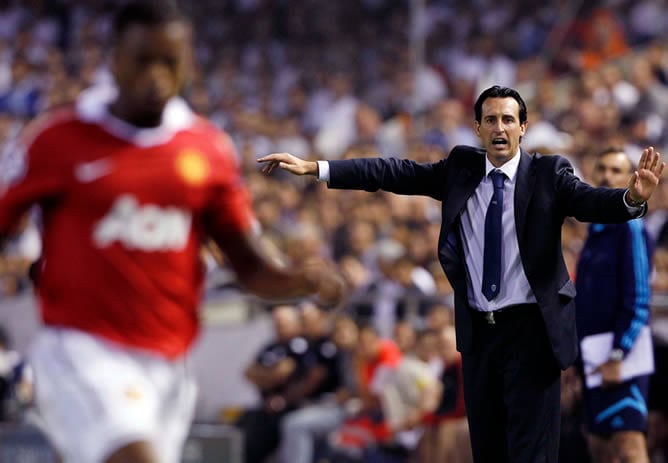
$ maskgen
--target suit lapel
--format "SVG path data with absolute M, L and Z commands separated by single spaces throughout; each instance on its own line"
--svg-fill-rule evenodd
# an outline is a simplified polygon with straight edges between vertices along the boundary
M 485 165 L 485 155 L 477 156 L 471 154 L 472 161 L 462 168 L 458 174 L 446 204 L 445 205 L 445 218 L 444 229 L 448 231 L 465 206 L 466 202 L 476 189 L 484 175 Z
M 514 198 L 514 207 L 517 235 L 520 246 L 524 241 L 524 235 L 528 205 L 532 194 L 535 181 L 535 176 L 533 160 L 523 149 L 520 154 L 521 156 L 516 178 Z

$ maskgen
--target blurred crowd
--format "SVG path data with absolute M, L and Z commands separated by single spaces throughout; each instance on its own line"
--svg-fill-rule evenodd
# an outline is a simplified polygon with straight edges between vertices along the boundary
M 310 463 L 314 461 L 337 463 L 371 462 L 384 463 L 468 462 L 472 461 L 464 406 L 461 361 L 455 345 L 455 331 L 450 309 L 443 305 L 433 305 L 428 311 L 423 329 L 416 330 L 411 323 L 398 323 L 393 338 L 384 337 L 369 323 L 357 322 L 348 315 L 339 315 L 332 320 L 316 306 L 306 304 L 301 307 L 279 306 L 272 309 L 275 337 L 264 346 L 245 370 L 246 379 L 256 387 L 261 398 L 259 406 L 244 413 L 234 421 L 245 433 L 245 463 L 261 463 L 272 456 L 280 463 Z
M 608 145 L 623 146 L 632 158 L 639 156 L 644 146 L 651 145 L 668 154 L 668 38 L 664 31 L 668 18 L 668 5 L 660 0 L 509 2 L 445 0 L 205 0 L 181 3 L 196 25 L 195 70 L 185 95 L 198 113 L 206 116 L 232 136 L 267 241 L 293 260 L 315 254 L 337 260 L 353 291 L 347 312 L 380 340 L 393 340 L 400 352 L 411 352 L 433 313 L 452 314 L 452 290 L 436 258 L 440 220 L 440 205 L 431 199 L 349 191 L 328 191 L 325 185 L 278 174 L 262 175 L 255 160 L 265 154 L 282 151 L 313 159 L 337 159 L 365 156 L 400 156 L 426 162 L 440 160 L 457 144 L 479 145 L 472 128 L 474 100 L 481 90 L 495 83 L 517 88 L 528 103 L 529 127 L 521 145 L 526 151 L 567 155 L 581 178 L 589 181 L 596 153 Z M 111 82 L 104 45 L 110 30 L 110 14 L 117 2 L 106 0 L 0 0 L 0 178 L 13 170 L 12 140 L 27 122 L 49 108 L 70 102 L 86 87 Z M 652 282 L 657 350 L 668 343 L 668 177 L 652 199 L 646 224 L 656 244 Z M 29 288 L 28 269 L 40 253 L 39 232 L 29 219 L 0 258 L 0 300 Z M 565 435 L 578 439 L 579 382 L 568 372 L 564 377 Z M 572 276 L 587 226 L 567 220 L 563 235 L 564 254 Z M 660 393 L 653 396 L 663 414 L 655 415 L 650 441 L 657 450 L 668 442 L 668 405 Z

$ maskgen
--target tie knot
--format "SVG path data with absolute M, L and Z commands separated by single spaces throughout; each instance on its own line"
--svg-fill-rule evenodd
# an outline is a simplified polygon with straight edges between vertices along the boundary
M 503 188 L 504 182 L 506 177 L 504 173 L 500 170 L 494 170 L 489 173 L 491 178 L 494 188 L 501 189 Z

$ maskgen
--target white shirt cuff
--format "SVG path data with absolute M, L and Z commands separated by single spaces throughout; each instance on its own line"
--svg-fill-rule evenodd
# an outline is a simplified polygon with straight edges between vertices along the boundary
M 635 215 L 636 214 L 642 211 L 643 207 L 644 207 L 645 203 L 639 206 L 632 206 L 627 202 L 626 198 L 627 192 L 628 194 L 628 189 L 627 189 L 623 196 L 623 200 L 624 204 L 629 212 L 630 213 Z
M 317 180 L 320 181 L 329 182 L 330 178 L 329 162 L 327 161 L 316 161 L 318 165 L 318 175 Z

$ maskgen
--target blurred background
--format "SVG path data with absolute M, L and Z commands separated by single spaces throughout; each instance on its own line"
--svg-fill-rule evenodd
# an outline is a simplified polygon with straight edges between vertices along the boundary
M 258 171 L 257 157 L 281 150 L 312 159 L 340 159 L 365 156 L 398 156 L 428 163 L 443 158 L 455 144 L 479 145 L 473 130 L 473 101 L 482 90 L 494 84 L 517 88 L 528 104 L 529 127 L 521 145 L 527 151 L 568 156 L 581 179 L 590 180 L 596 152 L 609 145 L 622 146 L 634 160 L 648 144 L 668 154 L 668 3 L 664 0 L 563 0 L 494 2 L 487 0 L 200 0 L 180 3 L 195 25 L 195 72 L 185 94 L 194 109 L 231 135 L 267 241 L 296 261 L 306 254 L 327 256 L 339 263 L 354 292 L 346 308 L 333 319 L 325 317 L 319 338 L 329 338 L 344 317 L 373 328 L 381 343 L 391 339 L 401 352 L 412 352 L 424 327 L 443 332 L 452 324 L 452 290 L 436 258 L 441 206 L 431 199 L 326 189 L 326 185 L 277 173 L 267 176 Z M 13 169 L 10 141 L 35 115 L 74 100 L 82 89 L 112 80 L 106 67 L 111 14 L 118 2 L 99 0 L 0 0 L 0 125 L 1 169 Z M 240 461 L 248 411 L 266 406 L 267 395 L 248 375 L 274 340 L 308 338 L 308 309 L 296 306 L 296 327 L 281 335 L 281 316 L 270 316 L 266 303 L 242 295 L 229 268 L 216 264 L 215 256 L 202 252 L 210 272 L 202 312 L 205 327 L 192 355 L 200 386 L 197 423 L 183 461 Z M 38 323 L 27 269 L 40 253 L 39 231 L 28 219 L 0 257 L 0 372 L 4 402 L 1 418 L 9 422 L 0 435 L 0 461 L 50 461 L 51 455 L 23 425 L 30 411 L 29 370 L 21 361 Z M 651 391 L 649 443 L 655 462 L 667 461 L 668 418 L 668 181 L 665 177 L 651 203 L 645 223 L 656 246 L 652 279 L 652 321 L 657 367 Z M 579 379 L 569 370 L 564 373 L 562 462 L 589 461 L 583 447 Z M 418 440 L 402 439 L 403 429 L 380 441 L 389 449 L 385 461 L 420 461 Z M 567 220 L 563 230 L 563 251 L 572 276 L 588 225 Z M 359 345 L 330 338 L 344 357 L 360 358 Z M 205 454 L 219 442 L 227 460 Z M 358 336 L 355 326 L 341 328 L 341 338 Z M 448 343 L 445 334 L 439 343 L 442 368 Z M 298 382 L 308 375 L 307 368 L 285 380 Z M 435 436 L 434 448 L 456 447 Z M 314 395 L 294 404 L 295 408 L 322 398 Z M 468 461 L 453 450 L 447 461 Z

